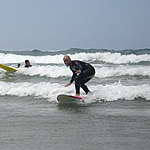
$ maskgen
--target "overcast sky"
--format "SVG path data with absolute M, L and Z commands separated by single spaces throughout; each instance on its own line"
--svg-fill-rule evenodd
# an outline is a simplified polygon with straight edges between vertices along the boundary
M 79 48 L 83 48 L 90 49 L 88 48 L 109 49 L 119 50 L 124 49 L 133 49 L 150 48 L 150 0 L 0 0 L 0 50 L 31 50 L 35 49 L 42 50 L 56 50 L 73 48 L 74 47 Z

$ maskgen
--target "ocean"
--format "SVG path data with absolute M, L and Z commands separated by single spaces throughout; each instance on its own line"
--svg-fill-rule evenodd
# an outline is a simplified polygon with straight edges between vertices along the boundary
M 7 72 L 0 68 L 0 149 L 5 150 L 21 150 L 63 150 L 92 150 L 146 150 L 150 149 L 150 64 L 150 49 L 144 49 L 134 50 L 130 49 L 122 50 L 92 49 L 86 49 L 72 48 L 67 50 L 47 51 L 34 50 L 30 51 L 0 51 L 0 63 L 16 68 L 19 62 L 21 65 L 17 72 Z M 64 87 L 70 80 L 72 73 L 69 68 L 64 65 L 63 58 L 65 55 L 69 55 L 72 60 L 79 60 L 87 62 L 93 65 L 96 71 L 95 76 L 87 84 L 91 92 L 87 97 L 84 103 L 78 104 L 59 104 L 56 97 L 60 94 L 64 94 L 75 95 L 75 89 L 74 84 L 68 87 Z M 24 68 L 25 63 L 24 62 L 27 58 L 33 67 L 28 68 Z M 82 89 L 81 90 L 81 96 L 86 96 Z

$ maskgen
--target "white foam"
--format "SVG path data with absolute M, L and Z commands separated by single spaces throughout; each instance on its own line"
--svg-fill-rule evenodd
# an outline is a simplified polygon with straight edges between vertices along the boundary
M 63 66 L 52 65 L 40 66 L 37 65 L 29 68 L 19 68 L 17 72 L 15 73 L 20 74 L 22 74 L 31 76 L 35 76 L 39 75 L 40 76 L 44 76 L 48 77 L 55 78 L 66 76 L 71 76 L 71 74 L 70 70 L 63 65 Z
M 57 83 L 44 82 L 34 83 L 25 82 L 19 83 L 0 82 L 0 95 L 5 96 L 3 95 L 17 96 L 21 97 L 28 96 L 32 96 L 41 98 L 45 98 L 49 100 L 50 101 L 56 101 L 56 98 L 59 93 L 65 93 L 65 92 L 69 93 L 72 91 L 68 88 L 65 88 L 64 85 L 61 85 Z
M 114 66 L 97 65 L 93 65 L 95 68 L 96 72 L 95 77 L 102 79 L 103 78 L 116 77 L 129 75 L 130 76 L 149 76 L 150 78 L 150 68 L 149 66 L 131 65 L 119 65 L 112 67 Z M 19 68 L 17 72 L 14 74 L 22 74 L 32 76 L 45 76 L 49 78 L 69 77 L 71 78 L 72 74 L 72 73 L 69 68 L 70 67 L 66 67 L 63 63 L 62 65 L 33 65 L 33 67 L 27 68 Z M 4 72 L 4 70 L 0 68 L 0 72 Z
M 146 84 L 135 86 L 127 86 L 123 85 L 120 83 L 115 83 L 111 85 L 101 86 L 103 85 L 92 86 L 91 87 L 94 91 L 93 97 L 94 96 L 96 101 L 96 99 L 102 99 L 106 101 L 113 101 L 122 99 L 129 100 L 134 100 L 136 98 L 140 97 L 144 98 L 148 100 L 150 100 L 150 85 Z
M 142 61 L 150 61 L 150 55 L 146 54 L 140 55 L 136 55 L 132 54 L 128 55 L 121 55 L 121 53 L 112 53 L 108 52 L 104 53 L 97 52 L 95 53 L 79 53 L 71 55 L 71 58 L 74 59 L 78 59 L 86 61 L 101 61 L 106 63 L 119 64 L 137 63 L 138 63 Z
M 37 83 L 33 83 L 25 82 L 19 83 L 1 82 L 0 80 L 0 95 L 6 95 L 23 97 L 24 96 L 30 96 L 42 98 L 46 98 L 49 101 L 54 102 L 58 101 L 56 99 L 58 94 L 67 94 L 74 95 L 75 91 L 74 89 L 74 85 L 71 85 L 69 88 L 59 83 L 41 82 Z M 150 85 L 146 84 L 135 86 L 127 86 L 123 85 L 120 83 L 115 83 L 113 84 L 104 86 L 102 85 L 89 85 L 89 88 L 92 89 L 93 94 L 88 97 L 90 98 L 86 99 L 86 102 L 90 103 L 94 101 L 100 100 L 111 101 L 119 100 L 120 99 L 133 100 L 138 97 L 140 97 L 150 100 Z M 83 91 L 81 89 L 81 95 L 84 95 Z
M 137 66 L 139 65 L 129 66 L 130 65 L 125 66 L 121 65 L 122 66 L 108 67 L 96 67 L 96 77 L 100 78 L 104 78 L 118 76 L 130 75 L 131 76 L 149 76 L 150 78 L 150 67 L 148 66 Z
M 25 63 L 23 62 L 27 59 L 29 59 L 31 63 L 41 63 L 46 64 L 50 63 L 61 64 L 63 63 L 63 55 L 59 54 L 61 55 L 53 55 L 55 56 L 51 55 L 41 56 L 36 56 L 22 55 L 8 54 L 0 53 L 0 57 L 1 63 L 5 64 L 8 63 Z
M 100 78 L 105 78 L 119 76 L 123 76 L 127 75 L 134 76 L 149 76 L 150 78 L 150 67 L 148 66 L 140 66 L 136 65 L 132 66 L 126 65 L 127 66 L 122 65 L 113 67 L 114 66 L 109 67 L 105 66 L 92 65 L 95 67 L 96 72 L 95 77 Z M 71 77 L 72 75 L 72 73 L 69 68 L 64 65 L 59 66 L 57 65 L 37 65 L 30 68 L 19 68 L 17 72 L 15 73 L 19 74 L 23 74 L 31 76 L 44 76 L 53 78 L 64 77 Z
M 150 56 L 149 54 L 137 55 L 132 54 L 128 55 L 121 55 L 121 53 L 112 53 L 108 52 L 104 53 L 99 52 L 93 53 L 88 53 L 82 52 L 84 53 L 69 54 L 72 60 L 74 60 L 76 59 L 88 62 L 94 61 L 98 61 L 107 63 L 118 64 L 119 64 L 138 63 L 142 61 L 150 61 Z M 52 63 L 57 64 L 63 64 L 63 59 L 64 55 L 60 54 L 59 55 L 55 55 L 37 56 L 19 55 L 11 54 L 7 53 L 9 54 L 0 53 L 0 57 L 1 63 L 5 64 L 8 63 L 21 63 L 25 61 L 27 59 L 29 59 L 31 63 L 43 63 L 48 64 Z

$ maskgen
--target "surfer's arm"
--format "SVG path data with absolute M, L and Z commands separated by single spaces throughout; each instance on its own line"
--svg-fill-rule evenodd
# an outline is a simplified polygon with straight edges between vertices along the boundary
M 72 77 L 70 81 L 70 83 L 72 83 L 77 75 L 76 73 L 73 73 Z
M 79 74 L 81 73 L 81 70 L 78 70 L 74 73 Z
M 69 82 L 69 83 L 65 85 L 65 87 L 70 86 L 72 83 Z
M 65 85 L 65 87 L 70 86 L 74 80 L 74 78 L 78 75 L 74 73 L 73 73 L 72 77 L 69 83 Z

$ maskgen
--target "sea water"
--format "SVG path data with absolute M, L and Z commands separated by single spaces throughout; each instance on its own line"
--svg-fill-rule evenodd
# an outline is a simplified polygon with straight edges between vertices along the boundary
M 101 49 L 81 49 L 73 48 L 68 50 L 52 51 L 42 51 L 38 50 L 28 51 L 0 51 L 0 63 L 17 68 L 17 64 L 20 63 L 21 65 L 17 72 L 7 72 L 0 68 L 0 149 L 4 150 L 15 149 L 29 149 L 71 150 L 77 150 L 75 149 L 86 150 L 96 149 L 105 150 L 148 150 L 150 147 L 150 89 L 150 49 L 130 50 L 122 50 L 118 51 Z M 93 79 L 90 80 L 87 84 L 91 92 L 86 99 L 84 103 L 78 104 L 59 104 L 57 101 L 57 95 L 62 94 L 67 94 L 74 95 L 75 91 L 74 84 L 68 87 L 64 87 L 70 80 L 72 73 L 69 68 L 64 65 L 63 59 L 64 55 L 69 55 L 72 60 L 79 60 L 87 62 L 91 64 L 95 67 L 96 73 Z M 28 68 L 24 68 L 24 62 L 26 59 L 30 60 L 32 67 Z M 81 88 L 81 96 L 85 96 L 84 92 Z

